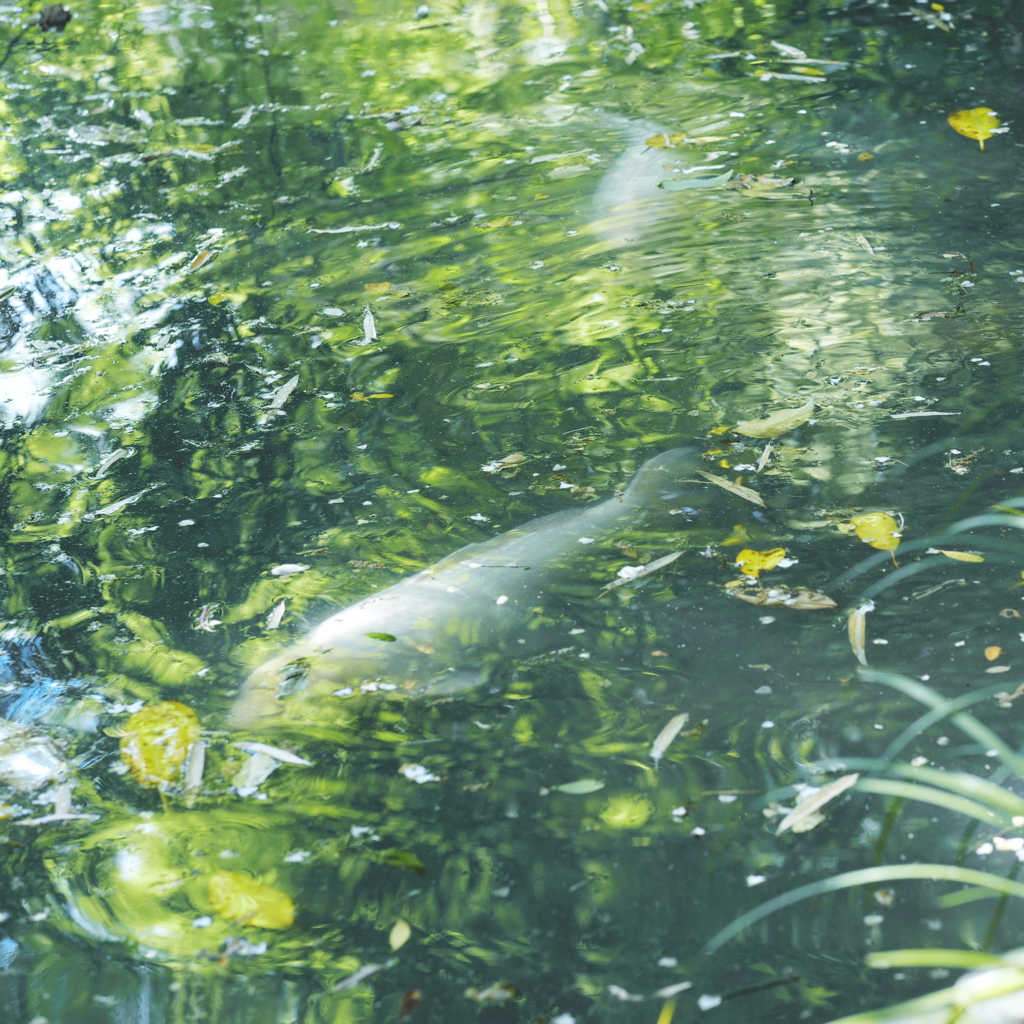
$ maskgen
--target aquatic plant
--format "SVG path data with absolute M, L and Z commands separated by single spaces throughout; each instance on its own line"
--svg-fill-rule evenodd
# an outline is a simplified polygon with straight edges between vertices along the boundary
M 964 868 L 961 864 L 968 852 L 990 853 L 996 850 L 1024 852 L 1024 799 L 1010 788 L 1013 780 L 1024 781 L 1024 757 L 966 709 L 994 697 L 1007 707 L 1012 698 L 1000 684 L 948 699 L 923 683 L 900 674 L 862 668 L 860 679 L 892 687 L 929 709 L 906 728 L 879 757 L 820 761 L 816 767 L 829 772 L 873 772 L 872 777 L 842 776 L 856 781 L 844 788 L 893 798 L 894 807 L 875 854 L 883 853 L 895 817 L 906 800 L 922 802 L 971 819 L 961 841 L 956 864 L 926 863 L 881 864 L 838 874 L 790 890 L 751 909 L 713 936 L 704 949 L 712 953 L 756 922 L 777 911 L 825 894 L 859 886 L 913 880 L 959 883 L 965 887 L 939 898 L 939 905 L 946 909 L 997 896 L 998 902 L 980 949 L 934 948 L 907 948 L 867 954 L 866 964 L 875 969 L 908 968 L 959 969 L 968 971 L 951 986 L 905 1002 L 833 1020 L 830 1024 L 870 1024 L 895 1020 L 908 1024 L 1013 1024 L 1024 1011 L 1024 947 L 998 954 L 990 952 L 1009 898 L 1024 899 L 1024 884 L 1016 880 L 1019 856 L 1007 878 L 993 870 Z M 999 759 L 1000 767 L 987 779 L 975 773 L 934 768 L 918 757 L 910 763 L 894 760 L 901 751 L 929 728 L 945 720 L 983 747 L 989 756 Z M 975 846 L 972 840 L 979 821 L 995 830 L 990 840 Z M 779 832 L 796 815 L 795 811 L 784 820 Z

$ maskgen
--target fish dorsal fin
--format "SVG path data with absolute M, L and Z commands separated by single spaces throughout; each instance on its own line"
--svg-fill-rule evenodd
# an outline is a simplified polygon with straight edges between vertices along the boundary
M 656 513 L 664 510 L 667 506 L 682 500 L 685 494 L 684 482 L 691 477 L 701 461 L 697 448 L 688 447 L 673 449 L 656 456 L 644 463 L 631 482 L 623 495 L 624 502 L 641 510 Z

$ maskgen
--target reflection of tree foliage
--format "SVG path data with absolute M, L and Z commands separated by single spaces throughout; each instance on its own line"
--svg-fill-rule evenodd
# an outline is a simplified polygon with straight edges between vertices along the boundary
M 1014 447 L 1015 399 L 962 369 L 975 352 L 999 351 L 1012 380 L 1011 266 L 1012 244 L 975 237 L 992 272 L 962 318 L 910 324 L 914 312 L 947 304 L 940 258 L 987 208 L 961 152 L 909 131 L 987 75 L 1016 90 L 1010 5 L 957 4 L 955 35 L 869 3 L 709 3 L 547 6 L 435 4 L 419 19 L 411 2 L 383 16 L 379 6 L 84 9 L 39 62 L 19 48 L 5 67 L 1 262 L 14 291 L 0 303 L 0 368 L 40 401 L 0 405 L 0 520 L 3 621 L 46 640 L 13 682 L 87 679 L 46 722 L 77 761 L 76 801 L 104 818 L 28 834 L 11 825 L 3 867 L 24 885 L 24 912 L 10 906 L 38 979 L 84 977 L 87 936 L 72 911 L 116 896 L 113 853 L 140 820 L 174 832 L 158 854 L 188 862 L 197 835 L 226 835 L 225 815 L 271 823 L 239 866 L 279 871 L 300 904 L 299 931 L 273 940 L 267 961 L 224 953 L 223 937 L 192 964 L 146 974 L 129 966 L 143 951 L 110 943 L 123 967 L 104 966 L 126 1001 L 153 998 L 196 1021 L 249 985 L 246 1021 L 289 1019 L 265 961 L 325 1020 L 376 1020 L 368 987 L 329 996 L 328 987 L 364 964 L 388 959 L 387 930 L 401 916 L 417 937 L 379 982 L 382 994 L 424 988 L 423 1019 L 470 1019 L 461 990 L 507 978 L 528 993 L 516 1012 L 648 1020 L 652 1006 L 608 1003 L 609 982 L 645 994 L 694 970 L 712 989 L 745 987 L 750 979 L 686 959 L 744 898 L 747 874 L 808 870 L 805 851 L 783 855 L 755 815 L 717 798 L 788 782 L 819 750 L 842 751 L 854 726 L 897 719 L 904 710 L 835 683 L 848 657 L 828 624 L 779 625 L 774 640 L 712 589 L 735 550 L 688 560 L 678 575 L 574 609 L 597 639 L 585 668 L 574 651 L 504 668 L 502 692 L 425 705 L 383 701 L 333 713 L 302 744 L 314 770 L 279 769 L 265 786 L 268 804 L 242 803 L 229 789 L 245 755 L 212 735 L 205 795 L 195 810 L 150 819 L 159 802 L 115 773 L 119 701 L 185 699 L 213 731 L 244 674 L 327 610 L 390 584 L 465 543 L 620 487 L 642 456 L 700 436 L 715 462 L 752 463 L 762 447 L 707 432 L 818 394 L 821 422 L 781 451 L 762 482 L 774 519 L 715 503 L 692 547 L 719 543 L 735 528 L 794 547 L 820 585 L 858 558 L 821 527 L 836 506 L 901 504 L 919 535 L 1006 494 L 997 460 L 964 483 L 961 509 L 927 499 L 943 480 L 917 453 L 954 444 L 928 427 L 908 438 L 869 406 L 923 394 L 990 411 L 967 431 L 979 447 Z M 724 137 L 666 157 L 698 164 L 721 148 L 742 173 L 797 175 L 794 189 L 657 193 L 627 246 L 602 238 L 592 196 L 633 137 L 664 129 Z M 747 58 L 704 59 L 720 50 L 776 61 L 770 38 L 849 66 L 819 84 L 758 83 Z M 933 622 L 895 601 L 890 620 L 924 644 L 990 612 L 992 576 L 983 606 L 947 590 Z M 668 713 L 684 707 L 706 725 L 655 776 L 645 754 Z M 858 944 L 833 935 L 839 965 L 806 969 L 848 996 Z M 106 1008 L 34 995 L 50 1020 L 110 1021 Z M 178 895 L 146 912 L 188 926 L 203 907 Z M 838 832 L 808 840 L 820 862 L 854 857 Z M 670 550 L 666 536 L 631 537 L 630 563 Z M 876 158 L 859 164 L 823 149 L 823 131 Z M 873 264 L 851 239 L 861 232 L 899 257 Z M 584 799 L 550 787 L 593 776 L 606 788 Z M 418 787 L 397 770 L 419 761 L 445 781 Z M 910 467 L 880 478 L 873 457 L 893 451 Z M 828 679 L 810 694 L 797 675 L 811 658 Z M 271 565 L 300 561 L 313 568 L 286 580 L 267 575 Z M 479 467 L 516 451 L 527 460 L 493 476 Z M 263 625 L 281 599 L 289 610 L 278 635 Z M 769 677 L 775 692 L 763 712 L 750 696 Z M 217 607 L 215 632 L 194 629 L 203 607 Z M 364 309 L 373 313 L 380 342 L 364 345 Z M 276 409 L 274 395 L 296 374 L 296 390 Z M 99 475 L 101 461 L 123 447 L 133 451 Z M 283 867 L 293 849 L 311 858 Z

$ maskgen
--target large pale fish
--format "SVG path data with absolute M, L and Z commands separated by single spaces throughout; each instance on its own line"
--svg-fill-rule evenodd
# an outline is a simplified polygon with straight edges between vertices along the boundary
M 232 711 L 232 725 L 241 728 L 278 724 L 284 726 L 329 718 L 331 706 L 348 697 L 381 690 L 420 695 L 452 693 L 485 682 L 500 665 L 572 644 L 564 618 L 566 593 L 599 593 L 599 584 L 615 578 L 610 569 L 595 573 L 595 563 L 609 560 L 601 546 L 635 531 L 670 524 L 682 526 L 683 482 L 700 462 L 696 450 L 680 447 L 653 458 L 640 469 L 624 493 L 585 508 L 563 511 L 534 521 L 488 541 L 464 547 L 429 568 L 330 616 L 299 642 L 255 670 L 243 686 Z

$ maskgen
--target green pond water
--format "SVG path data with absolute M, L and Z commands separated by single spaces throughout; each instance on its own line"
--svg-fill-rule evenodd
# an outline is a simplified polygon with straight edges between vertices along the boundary
M 1024 254 L 1019 122 L 1024 90 L 1020 5 L 1009 2 L 505 0 L 348 0 L 135 4 L 96 0 L 60 30 L 41 30 L 38 5 L 0 11 L 0 355 L 0 717 L 0 932 L 0 1020 L 14 1024 L 297 1024 L 827 1021 L 950 985 L 948 968 L 868 969 L 864 954 L 907 946 L 1002 952 L 1024 944 L 1021 900 L 956 898 L 963 881 L 879 880 L 784 906 L 707 952 L 715 934 L 771 898 L 848 871 L 928 862 L 1016 877 L 1018 825 L 895 792 L 879 756 L 996 781 L 1012 812 L 1024 652 L 1022 575 Z M 509 603 L 500 576 L 450 615 L 426 591 L 413 593 L 442 650 L 415 640 L 435 675 L 395 668 L 412 620 L 382 611 L 367 629 L 393 660 L 335 690 L 310 688 L 301 656 L 274 681 L 275 718 L 239 713 L 245 679 L 329 616 L 471 545 L 560 511 L 561 541 L 489 570 L 551 580 Z M 577 527 L 589 506 L 618 498 L 646 459 L 691 446 L 702 472 L 756 491 L 761 505 L 692 471 L 659 508 L 624 516 L 594 543 Z M 134 712 L 170 700 L 194 710 L 202 734 L 157 790 L 121 759 Z M 827 805 L 816 829 L 778 834 L 779 807 L 856 769 L 862 781 Z M 847 524 L 869 512 L 891 513 L 899 534 L 895 553 L 866 546 Z M 295 908 L 291 924 L 216 895 L 223 878 Z M 953 110 L 991 107 L 1002 127 L 981 146 L 946 123 Z M 790 560 L 745 584 L 736 556 L 778 547 Z M 746 436 L 737 424 L 804 407 L 778 437 Z M 478 625 L 505 604 L 515 629 L 489 642 Z M 774 588 L 832 607 L 756 605 Z M 860 667 L 847 617 L 868 602 Z M 907 734 L 926 704 L 964 698 Z M 673 717 L 689 718 L 665 750 L 651 748 Z

